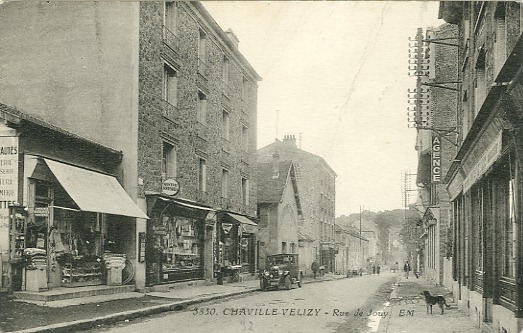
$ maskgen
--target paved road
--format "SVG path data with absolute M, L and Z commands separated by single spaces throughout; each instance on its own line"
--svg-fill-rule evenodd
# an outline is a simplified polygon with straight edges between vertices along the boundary
M 371 309 L 363 308 L 365 301 L 385 282 L 395 278 L 395 275 L 386 273 L 379 276 L 373 275 L 318 283 L 306 284 L 301 288 L 274 291 L 258 292 L 233 299 L 227 299 L 205 304 L 197 304 L 198 308 L 191 307 L 184 311 L 169 313 L 107 328 L 100 328 L 91 332 L 119 332 L 123 333 L 140 332 L 168 333 L 175 332 L 193 333 L 210 332 L 216 333 L 247 332 L 281 333 L 288 332 L 296 333 L 303 332 L 334 332 L 336 325 L 347 321 L 354 320 L 354 314 L 359 308 L 366 318 Z

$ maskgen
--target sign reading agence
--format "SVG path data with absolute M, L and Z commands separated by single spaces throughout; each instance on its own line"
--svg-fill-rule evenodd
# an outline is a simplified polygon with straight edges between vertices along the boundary
M 434 183 L 439 183 L 441 180 L 441 141 L 439 137 L 440 136 L 433 136 L 432 139 L 432 146 L 431 169 L 431 182 Z

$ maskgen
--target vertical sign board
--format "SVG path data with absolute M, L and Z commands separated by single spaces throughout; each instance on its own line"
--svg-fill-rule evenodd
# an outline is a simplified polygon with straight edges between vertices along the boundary
M 433 136 L 432 139 L 432 145 L 431 168 L 431 183 L 436 184 L 440 183 L 441 179 L 441 138 L 438 136 Z
M 0 137 L 0 258 L 3 262 L 9 258 L 9 246 L 10 242 L 9 235 L 9 206 L 17 202 L 18 182 L 18 137 Z M 0 272 L 0 287 L 2 287 L 5 282 L 3 279 L 2 272 Z M 0 266 L 5 266 L 5 262 Z

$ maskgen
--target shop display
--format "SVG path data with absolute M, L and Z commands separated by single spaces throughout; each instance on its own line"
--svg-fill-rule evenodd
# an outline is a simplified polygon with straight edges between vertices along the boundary
M 163 218 L 170 233 L 166 234 L 164 238 L 164 249 L 162 259 L 162 268 L 164 272 L 175 269 L 192 268 L 199 268 L 201 264 L 199 249 L 199 233 L 195 224 L 195 220 L 187 218 L 165 217 Z
M 173 281 L 178 281 L 203 278 L 203 264 L 202 260 L 203 242 L 203 223 L 199 219 L 175 215 L 170 212 L 165 212 L 161 216 L 153 217 L 150 231 L 151 233 L 150 248 L 156 255 L 150 257 L 149 266 L 154 269 L 154 280 L 157 283 L 165 283 Z M 151 262 L 156 259 L 155 263 Z
M 23 213 L 23 208 L 13 207 L 10 212 L 11 222 L 11 237 L 13 243 L 12 248 L 11 255 L 11 259 L 13 263 L 21 261 L 23 257 L 26 246 L 26 219 Z M 20 210 L 21 212 L 16 211 Z
M 79 257 L 74 257 L 62 266 L 62 282 L 63 286 L 70 287 L 80 285 L 94 285 L 102 283 L 102 269 L 101 260 L 98 258 L 89 257 L 85 258 L 81 256 Z
M 30 270 L 35 269 L 46 268 L 47 266 L 47 254 L 46 250 L 37 248 L 26 248 L 24 251 L 24 257 L 25 265 L 26 269 Z

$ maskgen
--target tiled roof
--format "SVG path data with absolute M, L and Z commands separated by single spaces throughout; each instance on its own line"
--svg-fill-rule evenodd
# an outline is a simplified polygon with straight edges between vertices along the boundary
M 273 163 L 257 163 L 257 180 L 258 186 L 257 191 L 258 203 L 277 203 L 281 200 L 287 179 L 287 178 L 292 162 L 288 161 L 279 161 L 279 178 L 273 178 Z

